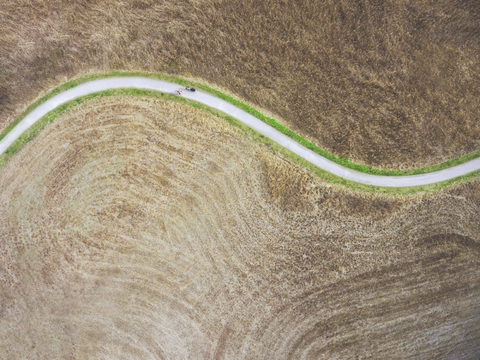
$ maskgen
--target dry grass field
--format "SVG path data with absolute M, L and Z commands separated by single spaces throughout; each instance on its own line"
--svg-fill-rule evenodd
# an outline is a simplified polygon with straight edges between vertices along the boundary
M 276 1 L 230 0 L 106 0 L 3 0 L 0 9 L 0 131 L 17 117 L 38 95 L 68 80 L 85 74 L 119 70 L 135 70 L 170 73 L 198 79 L 274 114 L 278 120 L 328 152 L 345 157 L 356 163 L 391 169 L 413 168 L 438 163 L 480 149 L 480 8 L 475 0 L 328 0 Z
M 409 358 L 476 359 L 480 353 L 480 181 L 476 180 L 439 193 L 403 197 L 356 193 L 322 181 L 250 140 L 225 122 L 192 107 L 150 98 L 120 97 L 93 100 L 58 118 L 0 171 L 0 358 L 4 359 L 281 359 Z

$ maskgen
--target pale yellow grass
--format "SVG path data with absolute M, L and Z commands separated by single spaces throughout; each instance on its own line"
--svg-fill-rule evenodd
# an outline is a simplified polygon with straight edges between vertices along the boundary
M 399 357 L 425 355 L 429 357 L 471 357 L 479 350 L 480 278 L 478 181 L 428 197 L 393 198 L 379 195 L 359 194 L 323 182 L 243 136 L 240 131 L 209 115 L 185 105 L 146 98 L 120 97 L 91 101 L 58 118 L 5 166 L 0 175 L 0 353 L 4 359 L 32 358 L 173 359 L 251 358 L 256 359 L 304 358 Z

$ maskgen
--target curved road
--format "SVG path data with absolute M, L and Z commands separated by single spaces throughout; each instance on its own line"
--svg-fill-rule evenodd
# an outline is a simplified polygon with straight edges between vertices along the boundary
M 307 149 L 298 143 L 251 115 L 227 102 L 197 90 L 196 92 L 184 92 L 182 96 L 219 110 L 233 117 L 313 164 L 333 174 L 345 179 L 362 184 L 386 187 L 406 187 L 426 185 L 449 180 L 472 172 L 480 169 L 480 157 L 466 163 L 436 172 L 418 175 L 404 176 L 380 176 L 363 173 L 343 167 Z M 31 126 L 52 110 L 65 103 L 80 97 L 105 90 L 132 88 L 157 91 L 171 94 L 182 86 L 164 81 L 140 77 L 120 77 L 95 80 L 84 83 L 57 95 L 43 103 L 25 117 L 0 143 L 0 155 Z

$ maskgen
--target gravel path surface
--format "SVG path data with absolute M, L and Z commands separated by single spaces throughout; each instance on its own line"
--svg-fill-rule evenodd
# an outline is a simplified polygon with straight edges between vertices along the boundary
M 459 177 L 480 169 L 480 158 L 443 170 L 426 174 L 406 176 L 380 176 L 363 173 L 343 167 L 307 149 L 298 143 L 251 115 L 227 102 L 197 90 L 193 92 L 184 91 L 181 96 L 204 104 L 221 111 L 237 119 L 261 134 L 267 137 L 320 168 L 340 177 L 358 183 L 386 187 L 406 187 L 426 185 L 444 181 Z M 120 77 L 96 80 L 84 83 L 57 95 L 43 103 L 25 117 L 0 143 L 0 155 L 4 153 L 10 145 L 16 141 L 26 130 L 50 111 L 67 102 L 86 95 L 106 90 L 131 88 L 158 91 L 166 93 L 174 93 L 177 89 L 182 88 L 180 85 L 142 77 Z

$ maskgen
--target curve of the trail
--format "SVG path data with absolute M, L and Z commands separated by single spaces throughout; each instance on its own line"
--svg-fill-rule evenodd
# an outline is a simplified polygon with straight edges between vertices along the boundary
M 313 152 L 251 115 L 229 103 L 216 97 L 197 90 L 196 92 L 184 92 L 182 96 L 221 111 L 231 116 L 313 164 L 320 168 L 337 176 L 353 182 L 369 185 L 384 187 L 409 187 L 427 185 L 445 181 L 459 177 L 480 169 L 480 158 L 450 168 L 435 172 L 418 175 L 400 176 L 380 176 L 363 173 L 343 167 Z M 0 155 L 4 153 L 24 132 L 48 113 L 61 105 L 78 98 L 102 91 L 118 89 L 139 89 L 171 93 L 182 87 L 180 85 L 159 80 L 140 77 L 117 77 L 90 81 L 63 92 L 51 98 L 30 112 L 0 143 Z

